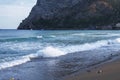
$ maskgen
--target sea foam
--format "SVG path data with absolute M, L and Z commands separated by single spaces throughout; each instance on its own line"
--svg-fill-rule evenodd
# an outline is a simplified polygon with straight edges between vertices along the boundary
M 25 56 L 19 57 L 19 59 L 16 58 L 15 60 L 6 62 L 0 63 L 0 70 L 3 69 L 15 66 L 26 63 L 27 62 L 31 60 L 31 58 L 34 58 L 38 56 L 35 54 L 30 54 Z
M 120 38 L 116 38 L 118 39 L 108 40 L 102 40 L 90 43 L 86 43 L 79 45 L 71 45 L 59 47 L 61 46 L 58 47 L 56 46 L 48 46 L 46 47 L 42 50 L 38 51 L 38 55 L 39 54 L 44 57 L 57 57 L 68 54 L 69 53 L 73 53 L 82 51 L 86 51 L 95 49 L 105 46 L 109 46 L 115 44 L 119 44 L 120 42 Z
M 53 46 L 50 46 L 46 47 L 46 48 L 42 50 L 42 52 L 41 56 L 46 57 L 57 57 L 63 55 L 67 54 L 66 53 L 58 48 L 52 47 Z M 40 53 L 41 53 L 41 49 L 40 51 L 37 52 Z
M 60 47 L 56 46 L 49 46 L 45 47 L 42 49 L 33 54 L 26 55 L 19 58 L 15 58 L 17 59 L 12 61 L 0 63 L 0 69 L 4 69 L 10 67 L 11 67 L 25 63 L 31 60 L 31 58 L 40 57 L 40 56 L 45 57 L 57 57 L 68 54 L 69 53 L 73 53 L 81 51 L 84 51 L 96 49 L 104 46 L 108 46 L 114 44 L 120 44 L 120 38 L 117 38 L 113 40 L 104 40 L 98 41 L 91 43 L 87 43 L 79 45 L 75 45 L 61 46 L 62 47 L 58 46 Z
M 41 36 L 37 36 L 38 39 L 43 38 L 43 36 L 39 35 Z
M 120 43 L 120 38 L 117 38 L 116 41 Z

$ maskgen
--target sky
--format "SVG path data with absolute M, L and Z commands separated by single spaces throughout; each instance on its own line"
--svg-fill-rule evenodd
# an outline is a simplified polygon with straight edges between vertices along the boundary
M 37 0 L 0 0 L 0 29 L 16 29 L 20 23 L 21 21 L 22 23 L 22 20 L 26 18 L 29 14 L 32 8 L 35 4 Z

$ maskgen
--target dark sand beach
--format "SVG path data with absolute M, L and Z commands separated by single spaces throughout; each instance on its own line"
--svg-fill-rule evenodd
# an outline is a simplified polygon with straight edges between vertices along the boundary
M 120 80 L 120 59 L 118 59 L 112 62 L 109 62 L 101 65 L 98 67 L 96 67 L 92 69 L 85 71 L 86 72 L 76 74 L 68 77 L 63 80 Z

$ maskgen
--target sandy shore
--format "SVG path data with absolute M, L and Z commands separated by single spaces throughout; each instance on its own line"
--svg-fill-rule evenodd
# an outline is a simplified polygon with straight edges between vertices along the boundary
M 99 66 L 99 67 L 92 69 L 85 71 L 87 72 L 80 73 L 70 76 L 64 79 L 67 80 L 120 80 L 120 59 L 117 60 L 112 62 L 106 63 L 102 65 Z

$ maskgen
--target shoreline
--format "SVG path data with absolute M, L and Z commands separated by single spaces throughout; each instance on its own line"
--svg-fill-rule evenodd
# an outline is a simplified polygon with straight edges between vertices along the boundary
M 44 79 L 43 79 L 39 77 L 40 73 L 39 74 L 38 70 L 36 72 L 36 69 L 40 69 L 40 72 L 43 72 L 44 75 L 44 71 L 45 69 L 44 68 L 39 65 L 38 67 L 37 64 L 41 64 L 41 60 L 40 63 L 38 59 L 37 61 L 35 60 L 31 61 L 21 65 L 15 66 L 10 68 L 4 69 L 0 71 L 0 74 L 3 74 L 5 71 L 5 73 L 4 77 L 0 78 L 0 80 L 4 80 L 2 79 L 7 80 L 13 78 L 16 80 L 16 79 L 23 80 L 27 78 L 27 79 L 32 80 L 36 79 L 37 80 L 41 79 L 44 80 L 45 79 L 48 80 L 48 79 L 49 78 L 49 80 L 52 80 L 52 79 L 59 80 L 120 80 L 120 75 L 119 77 L 120 71 L 120 56 L 118 56 L 110 60 L 103 62 L 99 64 L 94 65 L 83 70 L 75 72 L 76 73 L 70 74 L 69 74 L 58 79 L 59 78 L 55 78 L 55 76 L 50 79 L 50 78 L 51 77 L 46 78 L 48 77 L 44 77 Z M 32 65 L 36 65 L 36 67 L 34 66 Z M 43 68 L 44 70 L 43 70 L 40 68 Z M 31 77 L 29 76 L 30 74 L 31 76 Z M 50 75 L 48 74 L 49 77 Z M 6 79 L 5 77 L 6 75 Z M 42 63 L 43 65 L 43 62 Z
M 93 66 L 93 67 L 88 69 L 85 71 L 79 72 L 69 76 L 63 78 L 65 79 L 62 80 L 120 80 L 120 74 L 119 76 L 120 72 L 120 58 L 118 58 L 113 61 L 111 61 L 99 64 L 100 65 Z
M 12 67 L 4 69 L 0 71 L 0 74 L 2 74 L 0 78 L 0 80 L 8 80 L 12 78 L 19 79 L 19 80 L 23 80 L 27 78 L 27 79 L 32 80 L 41 80 L 39 79 L 44 80 L 120 80 L 119 74 L 120 72 L 120 64 L 118 67 L 118 64 L 115 64 L 115 67 L 111 67 L 110 68 L 110 71 L 112 70 L 115 74 L 114 70 L 115 69 L 113 68 L 118 69 L 119 73 L 118 74 L 119 79 L 106 79 L 106 78 L 104 79 L 100 77 L 104 76 L 104 71 L 105 73 L 105 77 L 106 75 L 106 74 L 110 74 L 113 72 L 108 72 L 106 70 L 109 66 L 108 65 L 112 66 L 110 65 L 112 64 L 113 66 L 115 62 L 120 63 L 120 55 L 118 54 L 114 55 L 110 55 L 109 58 L 106 59 L 100 62 L 101 63 L 92 64 L 86 68 L 84 69 L 78 70 L 74 72 L 70 72 L 70 75 L 68 70 L 67 72 L 66 69 L 60 70 L 59 70 L 60 68 L 57 69 L 56 64 L 53 64 L 59 59 L 61 58 L 55 59 L 45 59 L 37 58 L 33 59 L 30 61 L 26 63 Z M 68 67 L 69 69 L 73 66 L 70 66 L 66 64 L 66 65 L 60 67 Z M 78 52 L 78 54 L 76 53 L 77 56 L 80 56 Z M 83 52 L 82 52 L 83 54 L 85 53 Z M 50 64 L 51 62 L 52 64 L 52 65 Z M 62 66 L 64 64 L 63 62 Z M 73 58 L 74 59 L 75 55 Z M 68 56 L 67 54 L 66 56 Z M 107 65 L 108 67 L 106 67 Z M 70 71 L 72 71 L 71 69 Z M 115 71 L 117 71 L 116 69 Z M 92 54 L 92 51 L 91 52 Z

